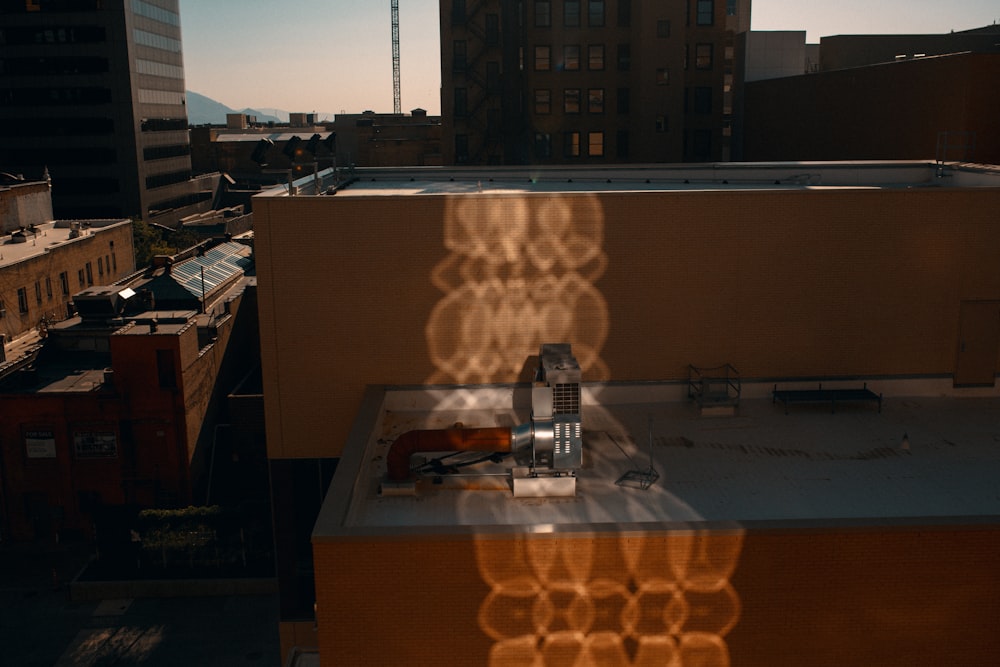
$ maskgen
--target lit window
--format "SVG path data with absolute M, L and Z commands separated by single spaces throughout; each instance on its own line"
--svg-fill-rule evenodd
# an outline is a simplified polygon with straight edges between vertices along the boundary
M 593 71 L 599 71 L 604 69 L 604 54 L 605 52 L 603 44 L 594 44 L 589 46 L 588 53 L 588 68 Z
M 534 51 L 535 55 L 535 70 L 540 71 L 546 71 L 550 70 L 551 52 L 549 45 L 540 45 L 535 47 Z
M 592 157 L 604 157 L 604 133 L 599 131 L 588 133 L 588 155 Z
M 588 109 L 589 113 L 598 114 L 604 113 L 604 89 L 590 89 L 588 92 Z
M 710 43 L 698 43 L 696 46 L 696 57 L 695 59 L 696 69 L 704 70 L 708 70 L 712 69 L 713 63 L 713 45 Z
M 574 131 L 564 133 L 564 153 L 566 157 L 580 157 L 580 132 Z
M 575 114 L 580 113 L 580 101 L 581 93 L 580 89 L 564 89 L 564 113 L 569 114 Z
M 568 71 L 580 70 L 580 49 L 579 45 L 566 45 L 564 48 L 564 69 Z

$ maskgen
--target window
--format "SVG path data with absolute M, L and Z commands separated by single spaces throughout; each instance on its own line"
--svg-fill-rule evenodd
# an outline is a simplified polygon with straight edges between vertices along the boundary
M 453 112 L 455 117 L 464 118 L 467 114 L 467 90 L 463 87 L 458 87 L 454 89 L 454 103 Z
M 500 63 L 498 62 L 488 62 L 486 69 L 487 90 L 489 94 L 499 94 L 501 90 Z
M 670 20 L 658 20 L 656 28 L 657 30 L 657 38 L 669 38 L 671 34 L 671 24 Z
M 550 70 L 551 50 L 549 45 L 539 45 L 534 48 L 535 56 L 535 71 L 546 71 Z
M 455 134 L 455 150 L 456 162 L 461 164 L 467 162 L 469 158 L 468 135 L 464 134 Z
M 564 155 L 567 157 L 580 157 L 580 132 L 576 131 L 572 131 L 564 133 Z
M 551 2 L 548 0 L 535 0 L 534 5 L 535 19 L 534 23 L 535 27 L 549 27 L 551 24 Z
M 669 72 L 668 68 L 658 68 L 656 71 L 656 85 L 668 85 L 670 81 Z
M 467 42 L 464 40 L 455 40 L 453 43 L 453 72 L 465 72 L 467 65 Z
M 102 257 L 98 257 L 97 263 L 98 269 L 98 275 L 103 278 L 104 272 L 104 268 L 103 259 Z
M 712 113 L 712 87 L 696 87 L 694 90 L 694 113 L 700 115 L 708 115 Z
M 604 157 L 604 133 L 600 131 L 588 132 L 588 155 L 592 157 Z
M 2 299 L 0 299 L 0 319 L 4 318 L 6 314 L 6 310 Z
M 604 44 L 591 44 L 588 49 L 588 69 L 592 71 L 599 71 L 604 69 Z
M 737 16 L 737 0 L 727 0 L 727 5 L 726 10 L 727 16 Z
M 631 0 L 619 0 L 618 5 L 618 17 L 617 21 L 619 27 L 629 27 L 631 22 Z
M 466 0 L 453 0 L 452 5 L 452 24 L 460 24 L 466 22 Z
M 655 128 L 656 132 L 661 133 L 669 131 L 669 123 L 667 115 L 657 115 L 655 121 Z
M 695 61 L 696 69 L 704 70 L 708 70 L 712 69 L 713 63 L 713 45 L 710 43 L 698 43 L 696 46 L 696 50 Z
M 580 0 L 565 0 L 564 5 L 564 26 L 569 27 L 578 27 L 580 24 Z
M 623 115 L 630 113 L 630 88 L 617 88 L 617 113 Z
M 500 44 L 499 29 L 499 15 L 494 13 L 490 13 L 486 15 L 485 25 L 486 31 L 486 44 L 489 46 L 496 46 Z
M 605 25 L 605 2 L 602 0 L 588 0 L 588 25 L 594 27 L 600 27 Z
M 93 275 L 92 264 L 88 261 L 85 266 L 87 281 L 87 285 L 93 285 Z
M 62 295 L 69 295 L 69 289 L 68 272 L 60 272 L 59 276 L 61 291 Z
M 46 293 L 48 300 L 51 300 L 53 296 L 52 283 L 50 277 L 46 277 L 45 282 L 46 289 Z
M 629 131 L 621 129 L 617 131 L 616 140 L 616 154 L 618 158 L 629 158 Z
M 22 287 L 17 289 L 17 294 L 19 311 L 22 315 L 28 313 L 28 302 L 26 288 Z
M 81 269 L 78 271 L 78 275 L 79 285 L 82 289 L 86 284 L 85 280 L 84 271 L 85 270 Z
M 42 293 L 41 286 L 39 281 L 35 281 L 34 285 L 34 289 L 37 303 L 40 304 L 42 303 Z
M 581 93 L 580 89 L 564 89 L 564 113 L 569 114 L 573 114 L 580 113 L 580 97 Z
M 544 159 L 551 157 L 551 138 L 549 134 L 545 133 L 535 133 L 535 149 L 536 157 Z
M 589 89 L 588 94 L 588 112 L 594 114 L 604 114 L 604 89 Z
M 697 5 L 696 24 L 699 26 L 712 26 L 714 23 L 714 0 L 697 0 Z
M 567 71 L 574 71 L 580 69 L 580 49 L 579 45 L 566 45 L 564 48 L 564 69 Z
M 617 66 L 619 71 L 628 71 L 630 68 L 630 44 L 627 43 L 623 44 L 619 44 L 617 48 Z
M 547 89 L 536 89 L 534 95 L 535 99 L 534 108 L 536 114 L 549 114 L 551 111 L 551 90 Z
M 106 270 L 109 275 L 110 276 L 112 272 L 112 266 L 109 255 L 105 255 L 105 264 Z

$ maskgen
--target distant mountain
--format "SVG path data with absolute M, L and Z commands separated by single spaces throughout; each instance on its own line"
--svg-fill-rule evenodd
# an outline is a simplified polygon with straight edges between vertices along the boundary
M 234 113 L 255 116 L 259 123 L 273 122 L 278 123 L 288 123 L 290 112 L 280 109 L 270 109 L 266 112 L 251 108 L 236 110 L 204 95 L 188 90 L 187 95 L 187 104 L 188 122 L 192 125 L 225 125 L 227 114 Z M 333 119 L 334 115 L 330 113 L 316 113 L 317 120 Z

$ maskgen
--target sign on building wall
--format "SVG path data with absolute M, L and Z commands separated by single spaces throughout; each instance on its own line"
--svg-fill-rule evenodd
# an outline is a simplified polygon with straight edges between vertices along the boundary
M 56 458 L 56 450 L 54 434 L 52 430 L 43 429 L 39 430 L 25 431 L 24 438 L 27 458 Z
M 113 458 L 117 456 L 117 438 L 115 432 L 91 432 L 75 432 L 73 437 L 74 441 L 74 455 L 76 459 L 99 458 Z

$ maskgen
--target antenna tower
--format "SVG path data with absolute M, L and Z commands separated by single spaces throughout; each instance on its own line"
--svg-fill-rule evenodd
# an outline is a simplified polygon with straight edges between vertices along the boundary
M 393 92 L 394 114 L 401 115 L 400 69 L 400 52 L 399 29 L 399 4 L 398 0 L 391 0 L 392 42 L 393 87 Z

